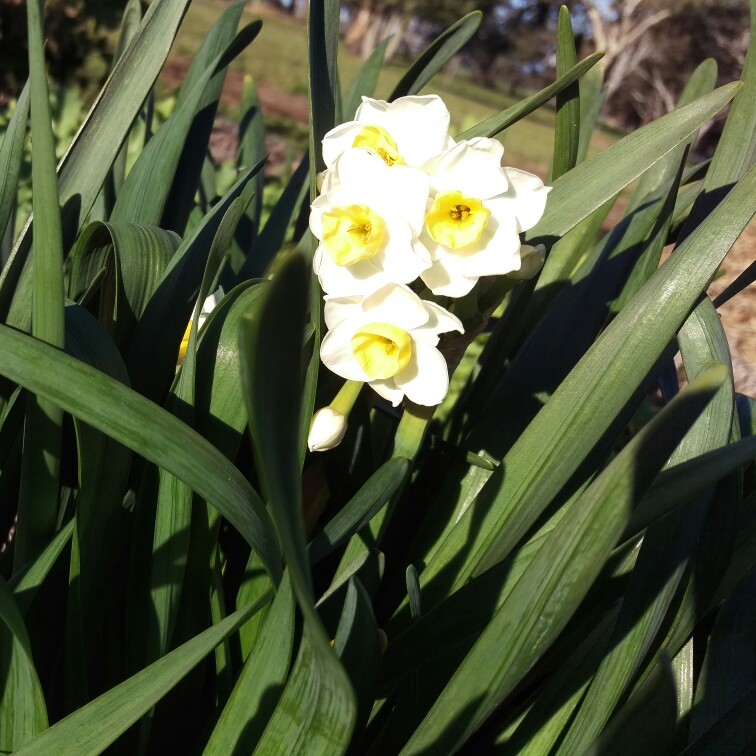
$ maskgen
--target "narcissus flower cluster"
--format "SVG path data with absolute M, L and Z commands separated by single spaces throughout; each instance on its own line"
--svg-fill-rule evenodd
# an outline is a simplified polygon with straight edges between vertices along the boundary
M 418 279 L 434 296 L 463 297 L 471 291 L 482 276 L 532 274 L 537 270 L 538 251 L 520 245 L 520 233 L 534 227 L 544 212 L 548 189 L 537 176 L 502 166 L 503 146 L 493 139 L 477 138 L 456 142 L 449 135 L 450 114 L 439 96 L 406 96 L 389 103 L 364 97 L 354 120 L 334 128 L 323 139 L 323 158 L 327 169 L 320 177 L 320 194 L 311 206 L 310 227 L 318 242 L 313 264 L 326 298 L 325 317 L 328 332 L 322 341 L 321 358 L 327 367 L 345 379 L 368 383 L 378 394 L 396 406 L 405 398 L 428 407 L 440 403 L 448 391 L 449 377 L 445 359 L 437 347 L 441 333 L 464 330 L 460 320 L 435 302 L 421 299 L 411 286 Z

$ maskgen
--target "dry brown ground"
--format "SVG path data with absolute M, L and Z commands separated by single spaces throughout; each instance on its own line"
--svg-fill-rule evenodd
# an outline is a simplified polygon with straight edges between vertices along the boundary
M 721 307 L 719 311 L 732 353 L 736 391 L 756 397 L 756 337 L 753 330 L 756 319 L 756 282 Z M 722 267 L 722 275 L 713 282 L 708 293 L 714 297 L 726 288 L 756 257 L 756 224 L 751 224 L 746 230 L 727 256 Z M 308 117 L 307 97 L 300 95 L 294 95 L 266 86 L 258 86 L 258 95 L 264 115 L 268 117 L 286 117 L 306 125 Z M 211 143 L 211 147 L 214 157 L 220 161 L 231 158 L 235 151 L 235 126 L 230 122 L 219 118 Z M 269 155 L 269 166 L 265 169 L 269 175 L 277 172 L 285 160 L 286 148 L 282 141 L 274 136 L 267 136 L 266 143 Z M 223 95 L 227 102 L 238 103 L 241 97 L 243 79 L 240 73 L 232 70 L 228 73 Z M 177 83 L 183 80 L 188 61 L 180 59 L 171 60 L 163 76 L 167 83 Z

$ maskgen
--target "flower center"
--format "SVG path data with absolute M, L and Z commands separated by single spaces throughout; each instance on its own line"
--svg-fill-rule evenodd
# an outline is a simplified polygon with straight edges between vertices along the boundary
M 363 148 L 368 149 L 376 153 L 388 166 L 399 165 L 403 165 L 404 161 L 399 153 L 395 142 L 386 130 L 378 126 L 364 126 L 356 137 L 352 145 L 355 148 Z
M 343 207 L 337 207 L 324 213 L 322 218 L 323 238 L 323 245 L 336 264 L 346 266 L 371 258 L 379 252 L 386 238 L 386 228 L 383 219 L 366 205 L 350 205 Z
M 426 228 L 429 234 L 435 241 L 444 246 L 453 249 L 459 249 L 471 245 L 479 239 L 488 222 L 491 212 L 477 199 L 463 196 L 461 192 L 453 191 L 438 195 L 435 199 L 432 206 L 425 219 Z
M 373 323 L 364 326 L 353 335 L 351 345 L 354 357 L 360 366 L 371 379 L 385 379 L 393 377 L 403 370 L 408 364 L 412 354 L 411 337 L 406 331 L 393 325 L 384 323 Z

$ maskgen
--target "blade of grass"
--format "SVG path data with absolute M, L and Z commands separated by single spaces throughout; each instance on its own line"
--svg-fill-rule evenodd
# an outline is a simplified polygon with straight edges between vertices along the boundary
M 87 216 L 115 159 L 166 59 L 176 33 L 190 0 L 158 0 L 151 4 L 132 42 L 122 55 L 59 166 L 59 198 L 62 213 L 63 249 L 69 249 L 81 223 Z M 18 239 L 11 258 L 0 276 L 0 314 L 5 323 L 27 331 L 31 320 L 31 267 L 29 257 L 32 243 L 31 220 Z
M 598 61 L 603 57 L 604 52 L 597 52 L 585 58 L 553 83 L 536 93 L 460 134 L 458 139 L 468 139 L 476 137 L 494 137 L 512 125 L 536 110 L 549 101 L 595 66 Z
M 0 239 L 5 235 L 14 210 L 19 177 L 22 161 L 29 109 L 30 87 L 27 83 L 17 101 L 14 112 L 4 134 L 0 150 Z
M 30 642 L 22 616 L 5 581 L 0 576 L 0 654 L 3 682 L 0 698 L 0 749 L 6 753 L 15 752 L 47 727 L 47 715 L 44 695 L 33 662 Z
M 31 119 L 34 232 L 38 241 L 34 257 L 32 295 L 32 336 L 59 348 L 63 348 L 65 336 L 63 272 L 63 248 L 57 180 L 55 169 L 55 149 L 50 112 L 43 43 L 43 5 L 30 1 L 27 5 Z M 63 414 L 61 408 L 44 398 L 29 395 L 27 402 L 14 560 L 17 568 L 41 551 L 54 533 L 58 514 L 58 495 Z
M 18 752 L 26 755 L 55 753 L 61 756 L 79 756 L 100 754 L 168 692 L 220 643 L 234 632 L 267 602 L 267 600 L 238 610 L 221 622 L 213 626 L 154 663 L 55 724 L 35 738 Z
M 554 182 L 544 214 L 538 224 L 524 235 L 528 244 L 545 242 L 548 246 L 603 204 L 686 139 L 723 108 L 735 96 L 742 86 L 738 81 L 724 86 L 686 106 L 668 114 L 619 141 Z
M 254 548 L 258 549 L 270 573 L 276 582 L 281 572 L 276 540 L 264 506 L 252 487 L 226 458 L 205 440 L 165 410 L 114 380 L 47 345 L 6 326 L 0 326 L 0 373 L 30 390 L 45 396 L 69 412 L 156 464 L 174 473 L 215 506 Z
M 599 476 L 550 534 L 538 553 L 403 750 L 404 754 L 421 753 L 428 747 L 449 751 L 459 748 L 504 699 L 554 640 L 575 610 L 605 562 L 634 505 L 656 476 L 671 452 L 727 378 L 726 368 L 718 365 L 700 376 L 633 439 Z
M 246 661 L 233 690 L 226 703 L 204 751 L 208 755 L 236 753 L 252 753 L 275 708 L 289 668 L 294 640 L 294 600 L 288 575 L 285 573 L 250 657 Z
M 483 19 L 483 14 L 479 11 L 474 11 L 461 18 L 435 39 L 418 57 L 405 73 L 392 91 L 389 100 L 394 100 L 400 97 L 417 94 L 476 33 Z
M 577 165 L 580 135 L 580 89 L 578 83 L 574 82 L 556 95 L 556 117 L 554 151 L 551 173 L 551 181 L 555 180 Z M 559 9 L 556 52 L 556 77 L 562 76 L 577 64 L 577 57 L 570 13 L 565 5 Z

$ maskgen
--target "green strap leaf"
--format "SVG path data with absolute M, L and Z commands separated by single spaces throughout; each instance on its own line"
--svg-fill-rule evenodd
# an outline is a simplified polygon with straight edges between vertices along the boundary
M 536 93 L 460 134 L 459 139 L 468 139 L 476 137 L 494 137 L 512 125 L 536 110 L 572 84 L 594 67 L 603 56 L 604 52 L 597 52 L 584 59 L 550 85 Z
M 422 52 L 396 85 L 389 98 L 391 101 L 403 96 L 417 94 L 433 77 L 476 33 L 483 19 L 483 14 L 479 11 L 474 11 L 461 18 L 440 35 Z
M 0 326 L 0 373 L 33 392 L 45 396 L 68 412 L 108 435 L 155 464 L 172 472 L 215 506 L 260 554 L 270 575 L 277 581 L 281 571 L 277 545 L 271 524 L 263 504 L 249 483 L 225 457 L 197 433 L 163 409 L 113 379 L 41 342 L 6 326 Z
M 61 756 L 95 756 L 101 753 L 163 697 L 216 647 L 259 610 L 269 599 L 239 610 L 170 653 L 63 719 L 35 738 L 18 752 L 26 755 L 55 753 Z
M 4 580 L 0 576 L 0 666 L 3 671 L 3 685 L 0 694 L 0 750 L 7 753 L 15 752 L 47 727 L 47 715 L 43 692 L 33 663 L 30 643 L 22 616 Z
M 556 101 L 556 117 L 554 151 L 550 180 L 554 181 L 577 165 L 580 135 L 580 111 L 581 107 L 579 86 L 576 81 L 557 94 Z M 556 54 L 556 73 L 559 78 L 577 64 L 574 35 L 569 11 L 566 6 L 562 6 L 559 11 Z
M 628 444 L 570 509 L 569 513 L 549 535 L 539 551 L 401 753 L 408 754 L 421 753 L 430 746 L 450 752 L 460 747 L 505 698 L 555 639 L 577 607 L 603 566 L 633 507 L 666 461 L 668 456 L 727 378 L 726 368 L 718 365 L 705 372 L 671 403 Z
M 351 120 L 356 112 L 363 96 L 372 97 L 376 87 L 381 69 L 383 65 L 386 49 L 391 39 L 386 37 L 373 51 L 363 64 L 343 100 L 343 116 L 346 121 Z
M 311 563 L 315 563 L 334 551 L 369 522 L 380 509 L 385 506 L 404 481 L 409 467 L 409 461 L 402 458 L 393 458 L 380 467 L 365 483 L 355 495 L 328 523 L 315 537 L 308 546 L 308 555 Z
M 288 575 L 285 573 L 251 654 L 247 659 L 231 694 L 223 710 L 204 751 L 209 756 L 233 753 L 252 753 L 274 710 L 285 681 L 290 665 L 294 640 L 295 604 Z
M 118 62 L 60 165 L 58 189 L 62 210 L 63 248 L 67 249 L 75 237 L 81 223 L 87 216 L 133 123 L 164 64 L 176 33 L 190 0 L 156 0 L 149 7 L 138 31 Z M 31 320 L 31 266 L 28 259 L 32 241 L 29 225 L 19 238 L 11 258 L 0 276 L 0 313 L 4 322 L 27 331 Z
M 30 1 L 27 5 L 31 119 L 31 133 L 34 146 L 32 164 L 34 231 L 38 243 L 34 257 L 32 284 L 32 335 L 62 349 L 64 345 L 65 326 L 64 318 L 63 247 L 55 159 L 55 149 L 50 111 L 43 42 L 43 4 Z M 28 396 L 27 403 L 14 561 L 17 567 L 42 550 L 54 532 L 58 510 L 62 415 L 61 409 L 43 398 Z
M 538 224 L 524 235 L 529 245 L 543 240 L 550 245 L 634 180 L 671 150 L 686 139 L 724 107 L 743 86 L 738 82 L 724 86 L 690 104 L 663 117 L 629 135 L 555 181 L 544 214 Z
M 20 170 L 21 168 L 29 109 L 30 88 L 28 83 L 22 91 L 17 101 L 13 115 L 8 125 L 0 145 L 0 240 L 4 237 L 14 211 Z

